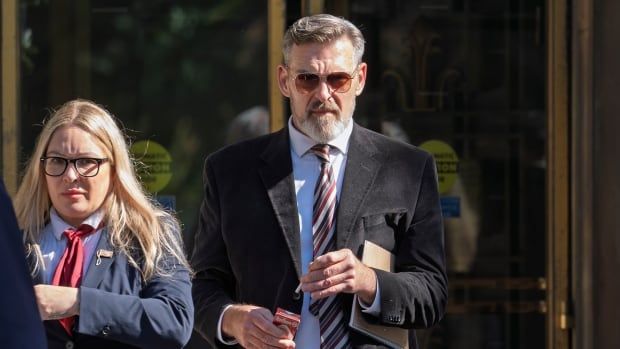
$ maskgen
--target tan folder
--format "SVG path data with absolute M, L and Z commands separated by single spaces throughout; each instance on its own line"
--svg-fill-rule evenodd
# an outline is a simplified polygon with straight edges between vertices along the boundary
M 349 322 L 350 328 L 362 333 L 392 348 L 401 348 L 408 349 L 408 330 L 397 327 L 384 326 L 377 324 L 368 323 L 362 314 L 361 308 L 356 294 L 353 301 L 351 318 Z M 362 261 L 367 266 L 386 271 L 394 272 L 394 262 L 395 256 L 389 251 L 372 242 L 365 240 Z

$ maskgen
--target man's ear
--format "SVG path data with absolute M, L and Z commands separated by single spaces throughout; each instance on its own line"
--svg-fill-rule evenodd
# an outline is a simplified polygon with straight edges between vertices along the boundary
M 277 73 L 278 83 L 279 88 L 283 96 L 288 97 L 290 97 L 291 92 L 289 88 L 288 81 L 288 70 L 283 65 L 279 65 Z
M 362 92 L 364 88 L 367 75 L 367 64 L 363 62 L 359 65 L 358 71 L 356 75 L 357 81 L 355 93 L 358 97 Z

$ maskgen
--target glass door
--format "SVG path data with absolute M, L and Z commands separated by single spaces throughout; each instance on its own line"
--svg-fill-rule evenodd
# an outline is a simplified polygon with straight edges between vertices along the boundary
M 73 98 L 87 98 L 105 106 L 121 121 L 132 141 L 134 156 L 143 163 L 141 177 L 146 186 L 160 202 L 176 211 L 183 224 L 186 249 L 191 252 L 199 207 L 202 199 L 202 167 L 206 156 L 224 145 L 269 132 L 267 63 L 268 7 L 266 1 L 242 0 L 213 1 L 123 0 L 64 0 L 44 1 L 20 0 L 21 71 L 20 114 L 21 133 L 20 164 L 31 153 L 43 119 L 51 109 Z M 188 348 L 204 348 L 207 344 L 198 336 L 193 336 Z
M 21 1 L 20 17 L 22 45 L 21 70 L 21 163 L 30 153 L 40 130 L 38 126 L 51 109 L 73 98 L 88 98 L 105 106 L 122 122 L 134 145 L 134 156 L 145 164 L 141 176 L 147 187 L 162 203 L 176 210 L 184 225 L 187 249 L 191 250 L 198 211 L 202 197 L 202 167 L 206 155 L 229 143 L 269 132 L 267 78 L 267 2 L 234 0 L 224 2 L 148 0 L 83 0 Z
M 324 1 L 324 11 L 346 17 L 361 28 L 367 40 L 365 59 L 369 65 L 369 79 L 355 115 L 357 122 L 390 136 L 426 149 L 435 155 L 438 169 L 442 208 L 445 219 L 445 233 L 450 292 L 447 314 L 438 327 L 419 333 L 421 348 L 547 348 L 548 281 L 547 274 L 546 178 L 548 171 L 546 149 L 547 140 L 546 87 L 546 4 L 544 0 L 419 0 L 391 1 Z

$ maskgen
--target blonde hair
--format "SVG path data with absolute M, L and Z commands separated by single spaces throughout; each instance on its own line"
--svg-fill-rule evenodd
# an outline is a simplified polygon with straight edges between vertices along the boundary
M 183 251 L 180 235 L 180 225 L 175 217 L 158 206 L 145 192 L 136 175 L 124 135 L 111 114 L 103 108 L 90 101 L 78 99 L 67 102 L 54 112 L 44 125 L 36 144 L 34 152 L 28 162 L 24 176 L 15 198 L 15 209 L 20 227 L 24 232 L 26 240 L 35 243 L 39 241 L 41 231 L 49 220 L 51 204 L 40 159 L 45 155 L 49 143 L 55 131 L 66 126 L 76 126 L 93 136 L 101 146 L 113 167 L 111 185 L 112 189 L 102 204 L 104 219 L 112 245 L 126 255 L 130 263 L 142 272 L 143 279 L 147 280 L 157 275 L 168 275 L 171 266 L 167 258 L 171 256 L 184 266 L 189 267 Z M 41 264 L 41 256 L 38 248 L 31 248 L 29 252 L 36 255 L 37 264 Z

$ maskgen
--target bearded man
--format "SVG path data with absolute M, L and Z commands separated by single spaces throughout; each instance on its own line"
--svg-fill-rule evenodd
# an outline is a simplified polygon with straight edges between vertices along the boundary
M 369 321 L 382 325 L 412 329 L 433 326 L 443 316 L 447 293 L 442 222 L 434 161 L 429 154 L 410 145 L 389 139 L 358 125 L 353 121 L 356 99 L 364 89 L 368 66 L 363 61 L 364 39 L 359 29 L 347 20 L 329 15 L 316 15 L 299 19 L 286 31 L 283 43 L 284 62 L 277 71 L 280 90 L 289 100 L 292 113 L 287 126 L 278 132 L 229 146 L 209 156 L 204 169 L 204 196 L 192 260 L 195 276 L 193 289 L 196 317 L 195 328 L 214 347 L 242 346 L 248 348 L 384 348 L 381 343 L 348 327 L 352 304 L 360 307 Z M 359 261 L 365 240 L 372 241 L 395 255 L 395 271 L 389 272 L 370 268 Z M 297 335 L 272 324 L 273 314 L 278 307 L 302 315 Z M 409 347 L 416 348 L 415 333 L 411 329 Z

